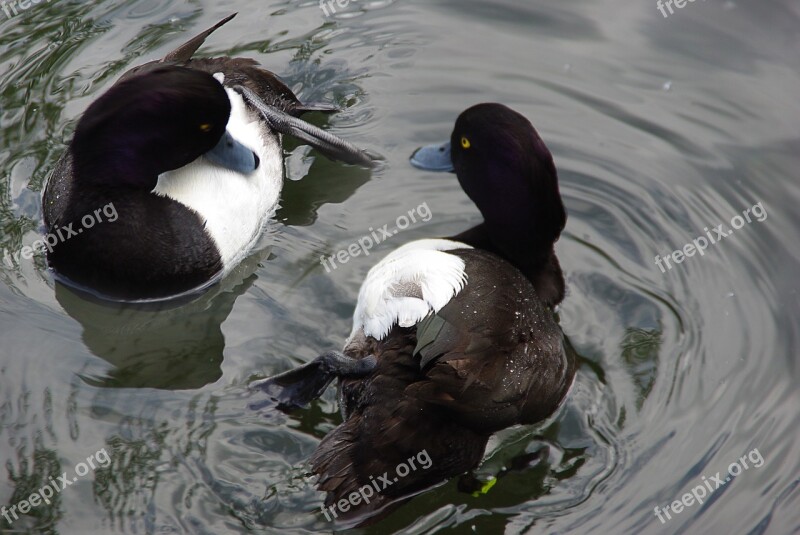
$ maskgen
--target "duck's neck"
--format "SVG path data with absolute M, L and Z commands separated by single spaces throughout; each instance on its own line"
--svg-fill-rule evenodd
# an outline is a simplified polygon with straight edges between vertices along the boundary
M 482 223 L 466 231 L 451 238 L 476 248 L 486 250 L 494 253 L 508 261 L 516 267 L 530 280 L 543 302 L 552 308 L 563 300 L 565 288 L 564 277 L 552 245 L 548 251 L 538 251 L 534 254 L 508 254 L 508 249 L 493 241 L 487 227 L 486 223 Z
M 539 191 L 536 197 L 540 201 L 533 203 L 518 203 L 513 201 L 499 214 L 484 213 L 486 221 L 454 237 L 454 239 L 497 254 L 518 268 L 532 283 L 542 301 L 552 308 L 563 299 L 565 287 L 563 274 L 554 251 L 554 245 L 566 223 L 566 213 L 557 186 L 548 197 Z

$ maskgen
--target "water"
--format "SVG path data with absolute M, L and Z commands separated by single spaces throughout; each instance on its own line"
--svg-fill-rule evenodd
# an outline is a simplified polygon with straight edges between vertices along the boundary
M 289 416 L 248 410 L 246 383 L 299 364 L 344 341 L 361 278 L 375 261 L 407 240 L 458 233 L 480 219 L 453 177 L 411 170 L 406 159 L 417 146 L 444 139 L 459 111 L 479 101 L 505 102 L 530 118 L 554 153 L 570 221 L 556 248 L 570 288 L 560 311 L 562 328 L 582 358 L 576 383 L 563 409 L 546 426 L 507 429 L 492 439 L 477 477 L 503 476 L 480 498 L 458 492 L 455 479 L 418 497 L 366 533 L 798 533 L 799 414 L 798 323 L 800 103 L 800 9 L 794 1 L 688 3 L 665 19 L 651 2 L 353 1 L 327 18 L 316 2 L 49 1 L 33 5 L 9 19 L 0 11 L 0 170 L 0 248 L 12 254 L 39 237 L 41 187 L 84 109 L 128 67 L 160 55 L 235 10 L 241 14 L 211 38 L 202 53 L 250 55 L 283 76 L 304 100 L 328 100 L 347 109 L 326 122 L 329 130 L 386 156 L 386 167 L 374 172 L 338 165 L 291 144 L 290 173 L 277 222 L 264 237 L 261 251 L 203 300 L 168 310 L 115 310 L 89 303 L 54 285 L 40 255 L 0 269 L 0 504 L 10 507 L 64 472 L 85 472 L 75 483 L 10 525 L 0 518 L 0 531 L 12 533 L 306 533 L 331 530 L 303 464 L 319 440 L 339 422 L 332 390 L 310 409 Z M 432 215 L 328 273 L 318 261 L 425 202 Z M 654 262 L 757 204 L 767 212 L 705 250 L 662 272 Z M 743 458 L 750 467 L 719 489 L 661 522 L 655 513 Z M 96 469 L 79 465 L 94 454 Z

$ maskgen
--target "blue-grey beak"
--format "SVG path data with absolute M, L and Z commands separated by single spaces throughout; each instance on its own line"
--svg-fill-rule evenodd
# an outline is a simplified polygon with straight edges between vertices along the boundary
M 453 172 L 454 168 L 451 157 L 451 146 L 450 142 L 437 145 L 428 145 L 417 150 L 412 156 L 410 160 L 411 164 L 417 168 L 430 171 L 445 172 Z
M 255 153 L 234 139 L 232 135 L 226 130 L 217 145 L 205 154 L 208 159 L 219 166 L 244 174 L 248 174 L 254 171 L 259 165 L 259 159 Z

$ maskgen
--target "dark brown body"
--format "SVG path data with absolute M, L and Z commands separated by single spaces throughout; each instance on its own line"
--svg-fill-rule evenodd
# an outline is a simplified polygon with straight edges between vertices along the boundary
M 365 379 L 342 379 L 340 393 L 345 422 L 323 439 L 311 459 L 312 470 L 320 476 L 318 487 L 328 493 L 325 506 L 330 506 L 386 472 L 395 478 L 395 467 L 424 450 L 433 462 L 428 469 L 418 468 L 375 495 L 371 502 L 339 513 L 339 520 L 362 520 L 396 501 L 478 466 L 491 433 L 515 424 L 529 424 L 543 420 L 555 411 L 567 393 L 575 373 L 575 360 L 564 350 L 563 337 L 550 309 L 541 303 L 532 284 L 518 270 L 490 252 L 466 249 L 450 251 L 466 260 L 468 286 L 437 313 L 412 328 L 395 327 L 381 342 L 371 338 L 353 339 L 344 353 L 357 358 L 377 356 L 377 369 Z
M 553 249 L 568 217 L 559 192 L 557 172 L 551 153 L 528 119 L 500 103 L 473 105 L 458 116 L 449 142 L 420 148 L 410 160 L 418 168 L 434 171 L 454 170 L 463 190 L 480 210 L 485 221 L 453 238 L 407 244 L 397 256 L 384 259 L 370 271 L 361 289 L 354 317 L 354 331 L 343 352 L 329 351 L 300 367 L 252 384 L 284 409 L 303 406 L 319 396 L 334 378 L 339 378 L 343 423 L 323 439 L 311 458 L 311 470 L 319 475 L 318 488 L 327 492 L 325 515 L 348 525 L 373 523 L 413 494 L 477 467 L 491 434 L 510 425 L 539 423 L 558 409 L 573 381 L 577 365 L 552 312 L 565 295 L 564 277 Z M 358 496 L 371 485 L 376 490 L 367 502 Z

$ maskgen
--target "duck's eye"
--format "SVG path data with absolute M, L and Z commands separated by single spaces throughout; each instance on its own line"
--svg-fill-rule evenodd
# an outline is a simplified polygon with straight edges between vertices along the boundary
M 207 132 L 211 130 L 212 126 L 210 123 L 204 123 L 199 125 L 199 129 L 203 132 Z
M 467 149 L 471 148 L 471 144 L 468 138 L 464 136 L 462 136 L 461 139 L 461 144 L 462 148 Z

